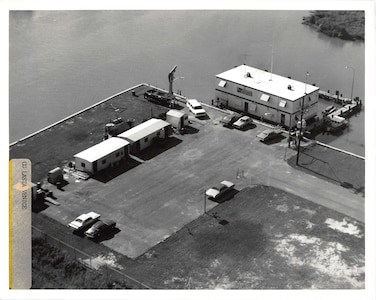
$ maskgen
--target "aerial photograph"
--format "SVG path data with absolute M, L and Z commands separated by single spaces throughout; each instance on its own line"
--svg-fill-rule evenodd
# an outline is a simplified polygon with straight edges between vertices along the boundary
M 15 169 L 17 160 L 28 160 L 30 165 L 30 179 L 23 174 L 30 198 L 22 204 L 30 210 L 31 285 L 23 289 L 40 290 L 251 290 L 276 291 L 308 290 L 313 292 L 326 290 L 365 291 L 367 286 L 366 257 L 366 163 L 368 159 L 365 109 L 372 99 L 367 99 L 366 27 L 367 15 L 365 8 L 346 9 L 338 6 L 336 10 L 268 9 L 123 9 L 93 10 L 9 9 L 9 157 L 11 168 Z M 17 240 L 10 221 L 10 241 Z M 13 272 L 13 285 L 18 281 Z

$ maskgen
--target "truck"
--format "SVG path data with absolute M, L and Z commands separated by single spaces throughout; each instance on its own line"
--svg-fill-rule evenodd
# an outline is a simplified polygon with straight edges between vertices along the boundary
M 68 226 L 72 231 L 80 231 L 86 229 L 92 225 L 99 220 L 100 216 L 100 214 L 94 212 L 90 212 L 88 213 L 82 214 L 76 218 L 75 219 L 75 220 L 69 223 Z

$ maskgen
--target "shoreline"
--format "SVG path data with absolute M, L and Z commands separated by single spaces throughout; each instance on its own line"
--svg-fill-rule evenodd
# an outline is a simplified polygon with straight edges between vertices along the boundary
M 318 32 L 320 32 L 330 37 L 337 38 L 348 41 L 358 41 L 364 42 L 365 38 L 365 34 L 364 30 L 365 26 L 364 21 L 364 12 L 360 11 L 322 11 L 314 10 L 316 11 L 311 11 L 309 16 L 304 16 L 301 24 L 307 25 L 313 28 Z
M 157 89 L 163 91 L 167 91 L 163 89 L 146 83 L 140 83 L 108 97 L 104 99 L 99 101 L 96 103 L 78 111 L 78 112 L 72 114 L 58 121 L 24 137 L 20 139 L 9 144 L 9 147 L 12 147 L 24 141 L 37 135 L 38 134 L 48 130 L 60 124 L 81 114 L 118 96 L 138 88 L 145 86 Z M 365 157 L 349 151 L 335 147 L 325 143 L 319 141 L 315 141 L 320 145 L 358 158 L 365 160 Z M 223 110 L 212 105 L 205 103 L 201 103 L 206 106 L 223 111 Z M 173 93 L 178 101 L 178 98 L 187 98 L 185 96 Z M 258 121 L 260 123 L 267 126 L 274 126 L 272 125 Z

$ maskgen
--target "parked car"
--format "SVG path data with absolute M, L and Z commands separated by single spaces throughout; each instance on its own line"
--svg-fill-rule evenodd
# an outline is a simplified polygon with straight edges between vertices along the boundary
M 265 142 L 273 139 L 280 135 L 281 132 L 278 130 L 271 129 L 267 129 L 263 131 L 256 136 L 260 141 Z
M 233 127 L 238 129 L 242 129 L 246 127 L 248 125 L 252 123 L 254 121 L 250 118 L 252 117 L 246 116 L 242 116 L 242 117 L 237 120 L 237 121 L 233 123 Z
M 99 220 L 100 216 L 100 215 L 94 212 L 88 212 L 90 213 L 83 214 L 77 217 L 75 220 L 68 224 L 68 227 L 74 231 L 78 231 L 83 230 L 89 227 Z
M 236 113 L 232 113 L 223 117 L 220 121 L 223 125 L 223 126 L 228 127 L 232 126 L 234 122 L 240 118 L 241 116 L 240 114 Z
M 195 117 L 203 117 L 207 115 L 206 111 L 205 110 L 202 106 L 200 102 L 199 102 L 195 99 L 190 99 L 188 100 L 187 100 L 186 104 L 189 109 Z
M 235 187 L 235 184 L 229 181 L 225 180 L 220 183 L 219 187 L 213 187 L 209 189 L 206 191 L 206 195 L 208 198 L 209 199 L 216 199 L 220 197 L 227 192 L 231 190 Z
M 85 230 L 85 235 L 88 237 L 93 239 L 98 237 L 107 232 L 115 228 L 117 223 L 111 220 L 102 220 L 104 221 L 99 221 L 95 223 L 86 231 Z

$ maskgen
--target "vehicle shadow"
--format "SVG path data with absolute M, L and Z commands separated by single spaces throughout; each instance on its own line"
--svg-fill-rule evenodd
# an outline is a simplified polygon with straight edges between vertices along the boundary
M 243 131 L 247 131 L 253 129 L 257 127 L 257 125 L 253 123 L 249 124 L 245 126 L 242 128 L 241 128 L 237 130 Z
M 233 189 L 226 192 L 226 193 L 222 195 L 218 198 L 214 199 L 208 199 L 219 204 L 231 200 L 239 191 L 237 189 Z
M 209 120 L 210 118 L 210 116 L 206 114 L 205 116 L 197 117 L 196 118 L 200 120 Z
M 90 239 L 96 243 L 98 243 L 102 242 L 106 240 L 109 240 L 115 237 L 115 235 L 119 233 L 121 230 L 119 228 L 115 227 L 114 229 L 108 231 L 93 239 Z
M 286 137 L 282 135 L 278 135 L 280 136 L 277 136 L 272 139 L 262 142 L 263 143 L 267 145 L 277 144 L 278 143 L 285 139 L 286 139 Z

